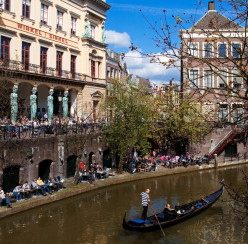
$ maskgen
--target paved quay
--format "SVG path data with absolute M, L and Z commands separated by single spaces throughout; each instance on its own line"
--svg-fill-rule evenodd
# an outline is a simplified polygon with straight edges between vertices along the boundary
M 153 172 L 145 172 L 133 174 L 125 173 L 121 174 L 117 174 L 104 180 L 100 180 L 93 182 L 93 184 L 82 183 L 77 185 L 74 185 L 68 181 L 66 185 L 67 188 L 61 191 L 55 193 L 51 195 L 45 197 L 41 196 L 39 197 L 21 201 L 13 204 L 13 208 L 8 208 L 4 207 L 0 208 L 0 218 L 2 218 L 16 214 L 21 212 L 30 210 L 30 209 L 54 202 L 80 194 L 109 186 L 129 182 L 145 179 L 152 178 L 169 175 L 191 172 L 205 170 L 214 169 L 215 167 L 213 163 L 209 165 L 195 166 L 182 167 L 178 167 L 170 169 L 159 165 L 157 171 Z M 230 167 L 242 164 L 248 164 L 248 160 L 242 161 L 235 161 L 219 162 L 218 168 L 226 167 Z

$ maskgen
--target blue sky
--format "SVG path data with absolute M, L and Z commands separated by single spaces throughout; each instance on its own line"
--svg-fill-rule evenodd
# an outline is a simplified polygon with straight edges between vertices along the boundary
M 163 0 L 107 0 L 106 2 L 111 5 L 111 9 L 107 13 L 106 29 L 107 35 L 107 41 L 109 44 L 109 48 L 119 53 L 125 52 L 124 53 L 131 58 L 124 58 L 128 66 L 129 72 L 147 78 L 159 84 L 163 82 L 167 82 L 172 78 L 179 81 L 179 73 L 176 69 L 170 70 L 166 70 L 162 65 L 154 64 L 150 64 L 150 60 L 140 58 L 139 54 L 131 53 L 129 48 L 131 42 L 145 53 L 158 53 L 162 51 L 161 49 L 157 48 L 154 40 L 152 40 L 154 33 L 149 27 L 149 26 L 140 12 L 141 9 L 146 18 L 153 24 L 157 21 L 160 22 L 160 18 L 163 18 L 163 10 L 166 10 L 167 16 L 176 15 L 182 16 L 185 13 L 189 15 L 194 15 L 197 20 L 202 17 L 207 10 L 208 6 L 208 0 L 202 1 L 202 7 L 199 8 L 196 15 L 196 6 L 199 6 L 197 0 L 179 0 L 175 1 Z M 170 21 L 169 24 L 174 26 L 174 21 Z

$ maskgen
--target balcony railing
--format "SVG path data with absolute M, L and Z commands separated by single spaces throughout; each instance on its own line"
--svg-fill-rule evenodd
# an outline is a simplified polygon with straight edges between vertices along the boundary
M 30 63 L 23 63 L 19 61 L 13 60 L 4 60 L 0 59 L 0 69 L 9 70 L 15 72 L 13 71 L 25 72 L 43 75 L 48 76 L 53 76 L 58 77 L 75 80 L 80 81 L 84 81 L 86 76 L 80 73 L 76 73 L 76 72 L 71 73 L 70 71 L 62 70 L 56 70 L 55 68 L 47 67 L 46 67 Z
M 24 125 L 20 126 L 6 125 L 0 125 L 0 140 L 11 140 L 20 139 L 49 137 L 65 135 L 69 136 L 78 134 L 83 135 L 95 133 L 100 132 L 103 128 L 104 124 L 100 123 L 92 123 L 88 125 L 84 124 L 77 124 L 69 125 L 65 124 L 49 125 L 34 126 Z

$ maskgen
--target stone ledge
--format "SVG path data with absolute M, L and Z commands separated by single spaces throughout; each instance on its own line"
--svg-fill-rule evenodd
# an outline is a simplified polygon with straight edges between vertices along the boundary
M 14 204 L 12 209 L 4 207 L 0 208 L 0 218 L 2 218 L 22 212 L 27 211 L 33 208 L 48 204 L 78 195 L 82 193 L 87 192 L 114 185 L 119 184 L 151 178 L 160 177 L 168 175 L 180 174 L 182 173 L 198 171 L 204 170 L 215 169 L 214 165 L 210 164 L 211 165 L 195 166 L 190 166 L 186 168 L 182 167 L 169 169 L 159 166 L 158 170 L 154 172 L 147 172 L 135 174 L 124 174 L 115 176 L 107 179 L 103 181 L 97 181 L 92 184 L 86 184 L 72 185 L 67 187 L 67 189 L 61 191 L 49 196 L 43 197 L 33 198 L 26 201 L 22 201 Z M 219 168 L 235 166 L 242 164 L 248 164 L 248 160 L 242 161 L 223 163 L 219 164 Z

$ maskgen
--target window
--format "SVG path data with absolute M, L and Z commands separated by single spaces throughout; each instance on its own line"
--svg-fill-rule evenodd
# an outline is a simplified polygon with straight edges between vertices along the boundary
M 95 39 L 95 26 L 93 25 L 92 24 L 90 30 L 91 32 L 90 34 L 91 38 Z
M 95 64 L 96 62 L 92 60 L 91 63 L 91 75 L 94 79 L 95 75 Z
M 218 54 L 220 58 L 225 58 L 226 56 L 226 52 L 227 48 L 226 50 L 226 44 L 219 44 Z
M 31 0 L 22 0 L 22 16 L 28 18 L 30 18 L 30 12 Z
M 207 58 L 211 58 L 212 56 L 212 45 L 210 44 L 204 44 L 204 57 Z
M 189 78 L 190 80 L 190 87 L 193 88 L 197 88 L 198 86 L 198 70 L 190 70 Z
M 240 122 L 242 121 L 243 113 L 243 108 L 242 104 L 232 104 L 232 118 L 234 123 Z
M 76 56 L 72 55 L 71 56 L 71 72 L 72 78 L 75 78 L 76 66 Z
M 72 35 L 76 35 L 76 21 L 77 19 L 73 17 L 71 17 L 71 33 Z
M 2 9 L 9 11 L 10 11 L 10 0 L 4 0 L 0 1 L 2 2 Z
M 240 58 L 241 49 L 241 45 L 239 44 L 233 44 L 232 47 L 232 53 L 234 58 Z
M 9 38 L 2 36 L 1 37 L 1 59 L 3 63 L 3 65 L 8 65 L 10 58 L 10 38 Z
M 218 119 L 219 121 L 223 122 L 227 122 L 228 118 L 228 104 L 219 104 Z
M 56 65 L 56 69 L 58 73 L 58 76 L 61 76 L 62 74 L 62 62 L 63 52 L 61 52 L 57 51 L 57 58 Z
M 192 56 L 196 56 L 197 58 L 198 54 L 198 44 L 196 43 L 190 43 L 189 46 L 190 55 Z
M 63 13 L 59 11 L 57 11 L 57 29 L 59 30 L 63 30 Z
M 44 73 L 45 74 L 47 70 L 47 53 L 48 49 L 43 47 L 41 47 L 40 52 L 40 63 L 41 73 Z
M 22 59 L 23 69 L 25 70 L 29 70 L 30 56 L 30 43 L 22 42 Z
M 233 88 L 237 89 L 241 89 L 243 85 L 243 83 L 241 75 L 239 71 L 238 70 L 234 70 L 232 71 L 233 81 Z
M 213 87 L 213 75 L 211 70 L 206 70 L 204 73 L 204 85 L 205 89 L 207 87 Z
M 221 71 L 219 77 L 218 76 L 219 84 L 219 88 L 225 88 L 227 85 L 227 73 L 223 71 Z
M 43 4 L 41 4 L 41 9 L 40 22 L 43 24 L 48 24 L 48 6 L 47 6 Z

